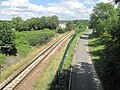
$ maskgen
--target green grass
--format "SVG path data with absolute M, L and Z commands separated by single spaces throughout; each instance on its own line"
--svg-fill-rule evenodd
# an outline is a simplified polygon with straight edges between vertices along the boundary
M 104 48 L 104 47 L 100 41 L 101 41 L 101 38 L 96 36 L 95 34 L 91 34 L 89 38 L 89 41 L 88 42 L 91 55 L 93 63 L 95 67 L 97 73 L 100 79 L 101 79 L 102 75 L 103 68 L 104 64 L 104 62 L 102 58 L 103 58 L 103 56 L 104 50 L 103 52 Z
M 1 67 L 1 65 L 6 63 L 5 58 L 6 60 L 6 56 L 0 53 L 0 69 Z M 1 73 L 1 70 L 0 71 Z
M 52 86 L 50 85 L 54 79 L 56 73 L 61 60 L 64 53 L 64 51 L 69 40 L 66 42 L 66 43 L 61 46 L 62 47 L 58 49 L 60 50 L 55 51 L 53 55 L 51 56 L 50 56 L 49 60 L 50 62 L 47 66 L 42 73 L 43 74 L 39 76 L 34 85 L 34 90 L 47 90 Z
M 67 53 L 64 64 L 63 65 L 63 69 L 68 70 L 69 70 L 72 62 L 75 50 L 75 49 L 77 42 L 82 34 L 87 31 L 85 30 L 86 31 L 82 31 L 78 34 L 76 36 L 70 45 L 69 49 L 68 49 Z

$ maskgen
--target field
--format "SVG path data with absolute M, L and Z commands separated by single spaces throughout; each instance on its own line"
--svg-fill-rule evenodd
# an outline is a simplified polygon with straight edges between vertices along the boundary
M 19 54 L 23 56 L 27 54 L 29 51 L 30 53 L 30 51 L 32 47 L 42 45 L 46 43 L 50 40 L 51 40 L 51 39 L 55 34 L 53 30 L 44 30 L 42 31 L 31 31 L 17 32 L 15 33 L 16 37 L 16 38 L 15 42 L 17 47 L 18 53 Z

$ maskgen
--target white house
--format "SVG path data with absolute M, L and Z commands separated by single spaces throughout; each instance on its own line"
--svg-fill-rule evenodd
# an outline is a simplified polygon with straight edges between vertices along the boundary
M 66 28 L 66 23 L 62 22 L 64 23 L 59 23 L 58 27 L 62 28 Z

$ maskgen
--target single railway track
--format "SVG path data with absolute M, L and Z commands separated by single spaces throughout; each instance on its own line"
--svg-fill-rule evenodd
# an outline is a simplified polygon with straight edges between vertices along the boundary
M 71 32 L 69 33 L 63 37 L 57 40 L 45 49 L 41 52 L 28 63 L 18 72 L 16 72 L 16 74 L 10 77 L 2 83 L 0 85 L 0 90 L 13 90 L 26 76 L 40 63 L 43 59 L 47 57 L 48 54 L 52 52 L 52 50 L 53 50 L 60 44 L 65 40 L 70 37 L 73 33 L 74 32 Z

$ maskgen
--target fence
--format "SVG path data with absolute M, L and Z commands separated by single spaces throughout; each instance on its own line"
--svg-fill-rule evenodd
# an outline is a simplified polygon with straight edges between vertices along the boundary
M 69 88 L 68 86 L 69 84 L 68 80 L 69 80 L 69 76 L 68 78 L 70 71 L 71 70 L 63 70 L 64 63 L 67 56 L 67 53 L 69 49 L 71 44 L 76 36 L 79 32 L 77 32 L 79 31 L 75 32 L 68 44 L 66 48 L 62 59 L 58 68 L 54 81 L 53 81 L 51 86 L 52 86 L 50 90 L 67 90 Z M 67 82 L 68 82 L 67 84 L 66 82 Z M 66 88 L 67 88 L 67 89 L 66 89 Z

